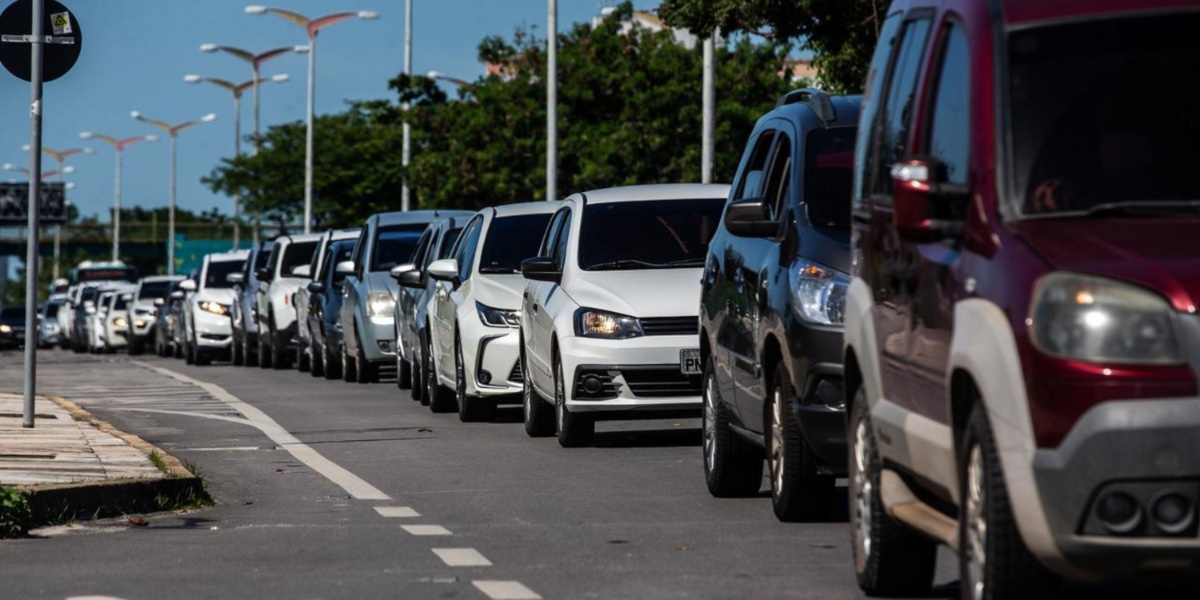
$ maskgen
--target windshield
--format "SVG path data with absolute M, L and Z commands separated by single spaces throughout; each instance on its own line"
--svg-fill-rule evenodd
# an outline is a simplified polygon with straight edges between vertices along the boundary
M 159 281 L 148 281 L 142 283 L 138 293 L 138 299 L 146 299 L 161 298 L 167 295 L 172 283 L 170 280 L 163 280 Z
M 538 248 L 552 213 L 495 218 L 491 223 L 485 240 L 479 265 L 479 273 L 517 273 L 523 260 L 536 256 Z
M 268 266 L 269 261 L 274 244 L 273 242 L 265 242 L 255 254 L 254 269 L 256 270 L 264 268 Z
M 118 294 L 115 298 L 113 306 L 113 310 L 125 310 L 128 308 L 128 304 L 132 297 L 132 294 Z
M 834 129 L 815 129 L 807 135 L 806 142 L 804 184 L 804 201 L 810 223 L 817 227 L 849 227 L 851 214 L 850 203 L 853 175 L 854 147 L 856 136 L 856 127 L 843 127 Z
M 379 229 L 376 234 L 370 268 L 371 272 L 389 271 L 397 265 L 409 262 L 422 234 L 426 228 L 427 224 L 416 224 L 412 225 L 393 226 Z
M 292 274 L 292 270 L 297 267 L 303 265 L 307 265 L 311 263 L 313 254 L 316 250 L 317 244 L 317 240 L 305 242 L 295 242 L 288 245 L 282 258 L 281 268 L 279 272 L 282 277 L 290 277 L 295 278 L 300 276 Z
M 231 261 L 211 261 L 207 266 L 204 279 L 204 288 L 231 288 L 232 284 L 227 281 L 227 276 L 232 273 L 241 272 L 244 265 L 245 260 L 233 260 Z
M 25 311 L 23 307 L 7 307 L 0 310 L 0 320 L 9 321 L 24 319 Z
M 636 269 L 697 267 L 703 265 L 708 245 L 716 229 L 725 199 L 699 199 L 621 202 L 586 205 L 582 219 L 579 249 L 579 266 L 585 270 Z M 614 236 L 618 236 L 621 243 L 614 243 Z
M 52 319 L 56 317 L 59 311 L 60 306 L 63 306 L 59 303 L 48 303 L 45 308 L 45 318 Z
M 1195 140 L 1200 139 L 1200 113 L 1185 99 L 1200 95 L 1200 78 L 1192 76 L 1200 66 L 1200 15 L 1178 15 L 1116 19 L 1040 27 L 1014 33 L 1010 39 L 1011 117 L 1014 191 L 1024 215 L 1086 213 L 1101 205 L 1146 203 L 1158 205 L 1200 200 L 1200 179 L 1192 175 Z

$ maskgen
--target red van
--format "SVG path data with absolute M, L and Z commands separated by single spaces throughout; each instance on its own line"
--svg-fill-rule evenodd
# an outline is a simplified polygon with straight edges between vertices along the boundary
M 858 584 L 870 595 L 917 594 L 932 585 L 937 542 L 958 552 L 964 599 L 1043 596 L 1064 578 L 1094 580 L 1130 576 L 1182 576 L 1195 585 L 1200 564 L 1200 390 L 1200 159 L 1200 2 L 1190 0 L 897 0 L 889 9 L 868 76 L 856 152 L 853 210 L 853 277 L 846 299 L 845 344 L 851 519 Z

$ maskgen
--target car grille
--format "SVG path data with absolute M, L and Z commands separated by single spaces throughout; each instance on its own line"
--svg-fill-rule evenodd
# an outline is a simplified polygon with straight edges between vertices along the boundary
M 659 397 L 692 396 L 700 395 L 702 375 L 684 375 L 676 364 L 671 366 L 637 367 L 622 367 L 621 372 L 633 395 L 640 397 Z
M 699 331 L 699 317 L 651 317 L 639 319 L 644 335 L 649 336 L 672 335 L 697 335 Z

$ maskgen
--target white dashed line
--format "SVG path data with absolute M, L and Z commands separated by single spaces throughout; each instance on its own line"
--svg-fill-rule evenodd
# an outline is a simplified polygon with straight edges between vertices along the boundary
M 474 586 L 480 590 L 492 600 L 541 600 L 542 597 L 520 583 L 515 581 L 503 581 L 477 580 L 472 582 Z
M 401 528 L 413 536 L 439 536 L 452 535 L 450 531 L 439 525 L 405 525 Z
M 413 509 L 409 507 L 381 506 L 377 506 L 373 508 L 377 513 L 384 517 L 393 518 L 406 518 L 419 517 L 420 515 Z
M 465 567 L 492 566 L 493 563 L 476 550 L 472 548 L 433 548 L 432 550 L 447 566 L 454 567 Z

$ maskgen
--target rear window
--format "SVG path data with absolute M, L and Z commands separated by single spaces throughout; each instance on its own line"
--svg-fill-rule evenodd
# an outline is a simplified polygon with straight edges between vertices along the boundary
M 850 221 L 855 139 L 857 129 L 851 126 L 833 129 L 816 129 L 806 136 L 804 186 L 804 201 L 810 223 L 817 227 L 849 227 Z
M 206 269 L 203 288 L 231 288 L 232 284 L 227 281 L 227 276 L 232 273 L 241 272 L 244 265 L 244 260 L 235 260 L 231 261 L 214 261 L 209 263 Z
M 165 297 L 168 293 L 172 282 L 168 280 L 161 280 L 163 281 L 143 282 L 138 293 L 138 299 L 149 299 Z
M 552 214 L 551 213 L 503 217 L 494 219 L 491 223 L 485 240 L 479 265 L 479 273 L 518 273 L 521 261 L 535 256 Z
M 717 227 L 725 199 L 642 201 L 590 204 L 584 209 L 578 255 L 579 266 L 585 270 L 607 270 L 699 267 L 704 265 L 708 245 Z M 615 236 L 619 236 L 621 243 L 614 243 Z
M 281 267 L 279 272 L 282 277 L 298 277 L 292 274 L 292 270 L 297 267 L 303 265 L 307 265 L 311 263 L 313 254 L 316 250 L 317 246 L 317 240 L 305 242 L 296 242 L 289 244 L 286 248 L 282 257 Z
M 389 271 L 395 266 L 409 262 L 427 225 L 423 224 L 384 227 L 377 230 L 374 242 L 370 268 L 371 272 Z

